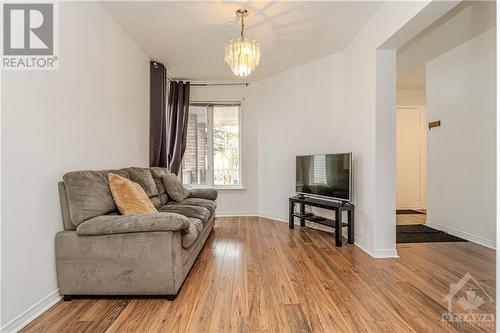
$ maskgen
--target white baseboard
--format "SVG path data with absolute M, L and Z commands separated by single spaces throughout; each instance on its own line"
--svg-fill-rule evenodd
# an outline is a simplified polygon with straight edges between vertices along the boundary
M 482 237 L 466 232 L 453 228 L 437 223 L 431 221 L 427 221 L 425 225 L 432 228 L 440 230 L 469 241 L 489 248 L 495 250 L 496 250 L 496 242 L 491 240 L 486 239 Z
M 363 241 L 355 237 L 354 245 L 358 246 L 361 249 L 369 255 L 374 258 L 399 258 L 397 251 L 397 249 L 374 249 L 369 246 Z M 288 217 L 277 216 L 273 215 L 265 214 L 259 214 L 260 217 L 262 217 L 274 220 L 281 222 L 288 223 Z M 319 224 L 317 224 L 310 222 L 306 222 L 306 225 L 315 229 L 328 232 L 333 233 L 332 229 Z M 343 230 L 343 235 L 347 236 L 345 230 Z M 294 224 L 297 225 L 297 222 Z
M 17 332 L 27 325 L 47 310 L 58 302 L 62 298 L 59 294 L 59 289 L 57 289 L 36 303 L 16 318 L 8 323 L 0 329 L 0 333 L 6 333 Z
M 288 223 L 288 217 L 279 216 L 270 214 L 257 214 L 257 216 L 269 219 L 275 220 L 281 222 Z
M 372 257 L 375 258 L 379 259 L 388 258 L 399 258 L 398 254 L 397 249 L 375 249 L 370 246 L 365 242 L 359 238 L 355 237 L 355 245 L 356 245 Z

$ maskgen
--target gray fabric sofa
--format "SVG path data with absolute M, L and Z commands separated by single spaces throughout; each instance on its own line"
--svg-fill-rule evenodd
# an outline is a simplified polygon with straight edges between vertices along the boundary
M 134 167 L 116 170 L 88 171 L 69 172 L 63 176 L 63 181 L 58 184 L 64 227 L 64 231 L 57 233 L 55 242 L 56 266 L 60 294 L 68 298 L 74 295 L 164 295 L 170 299 L 174 299 L 213 228 L 215 215 L 217 192 L 211 189 L 199 189 L 190 191 L 190 196 L 181 202 L 176 202 L 169 199 L 161 178 L 168 170 L 161 168 L 137 168 Z M 107 175 L 112 171 L 141 185 L 158 211 L 154 214 L 122 215 L 118 213 L 108 186 Z

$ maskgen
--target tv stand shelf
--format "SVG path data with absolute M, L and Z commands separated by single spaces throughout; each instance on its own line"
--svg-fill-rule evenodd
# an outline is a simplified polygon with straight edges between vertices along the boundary
M 348 230 L 348 243 L 350 244 L 354 243 L 354 205 L 349 203 L 324 200 L 320 199 L 301 196 L 294 196 L 289 198 L 289 228 L 294 229 L 294 219 L 299 218 L 301 228 L 305 226 L 305 221 L 309 221 L 333 228 L 335 229 L 335 240 L 336 246 L 342 246 L 342 234 L 341 229 L 346 226 Z M 305 207 L 308 206 L 321 208 L 334 211 L 335 219 L 329 219 L 318 216 L 311 213 L 305 213 Z M 347 211 L 348 222 L 346 223 L 342 222 L 342 211 Z M 295 212 L 295 204 L 298 204 L 300 208 L 300 212 Z
M 331 219 L 324 218 L 313 214 L 307 214 L 309 213 L 304 214 L 296 213 L 292 216 L 299 218 L 303 218 L 307 221 L 309 221 L 327 226 L 335 228 L 335 220 Z M 347 227 L 349 223 L 341 223 L 341 227 Z

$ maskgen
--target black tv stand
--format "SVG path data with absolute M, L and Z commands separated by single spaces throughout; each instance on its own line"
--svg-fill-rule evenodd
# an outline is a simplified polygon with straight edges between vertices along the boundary
M 342 246 L 342 228 L 347 226 L 348 232 L 348 244 L 354 244 L 354 205 L 345 201 L 331 201 L 317 198 L 307 197 L 303 195 L 297 195 L 289 198 L 289 229 L 294 229 L 294 221 L 295 217 L 299 218 L 300 223 L 300 227 L 305 227 L 305 220 L 331 227 L 335 229 L 335 242 L 336 246 Z M 334 211 L 335 215 L 335 219 L 329 219 L 305 212 L 305 206 L 316 207 Z M 347 210 L 348 219 L 347 223 L 342 223 L 342 212 Z M 299 204 L 300 209 L 299 213 L 295 213 L 295 204 Z

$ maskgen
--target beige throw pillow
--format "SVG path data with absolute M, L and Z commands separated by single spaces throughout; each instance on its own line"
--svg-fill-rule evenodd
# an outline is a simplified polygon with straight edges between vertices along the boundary
M 179 179 L 176 175 L 171 173 L 167 173 L 167 175 L 162 176 L 162 180 L 169 197 L 174 199 L 175 201 L 180 202 L 187 198 L 190 194 L 190 191 L 184 187 Z
M 124 215 L 155 213 L 158 212 L 149 199 L 143 188 L 138 184 L 111 172 L 108 176 L 109 186 L 111 192 L 115 203 L 120 213 Z

